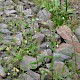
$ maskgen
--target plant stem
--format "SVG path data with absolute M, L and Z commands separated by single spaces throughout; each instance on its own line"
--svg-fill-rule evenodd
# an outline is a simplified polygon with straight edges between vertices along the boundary
M 67 6 L 68 8 L 67 1 L 67 0 L 66 1 L 66 13 L 67 11 Z

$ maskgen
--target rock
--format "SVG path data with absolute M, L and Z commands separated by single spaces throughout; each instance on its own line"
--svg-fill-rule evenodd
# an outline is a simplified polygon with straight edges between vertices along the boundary
M 69 43 L 73 46 L 75 53 L 80 54 L 80 43 L 76 42 L 71 42 Z
M 40 54 L 47 55 L 52 55 L 52 51 L 49 49 L 45 49 L 39 53 L 42 53 Z
M 17 45 L 21 45 L 21 43 L 23 39 L 22 33 L 18 33 L 14 38 L 16 39 L 16 43 Z
M 40 43 L 44 40 L 45 36 L 45 35 L 39 32 L 36 33 L 36 34 L 32 36 L 32 40 L 33 39 L 39 43 Z
M 23 12 L 26 16 L 31 15 L 32 15 L 32 10 L 30 9 L 25 9 L 27 10 L 23 10 Z
M 52 30 L 54 26 L 54 25 L 53 21 L 50 20 L 44 21 L 41 19 L 37 19 L 37 21 L 39 25 L 40 29 L 41 27 Z
M 4 12 L 2 11 L 0 11 L 0 16 L 3 15 Z
M 30 25 L 29 23 L 30 29 L 31 27 L 34 31 L 35 32 L 39 27 L 38 23 L 36 22 L 38 21 L 36 21 L 32 22 Z
M 10 40 L 11 41 L 12 40 L 12 36 L 7 35 L 7 36 L 4 37 L 4 40 Z
M 11 44 L 11 42 L 12 41 L 8 40 L 5 39 L 1 41 L 1 43 L 6 44 Z
M 14 6 L 12 5 L 8 5 L 10 6 L 5 6 L 3 7 L 7 10 L 14 10 Z
M 24 73 L 19 75 L 19 79 L 17 80 L 40 80 L 40 75 L 39 74 L 34 72 L 30 70 L 28 70 L 26 75 L 26 73 Z
M 65 1 L 63 0 L 61 0 L 61 4 L 65 4 Z
M 72 45 L 65 43 L 63 43 L 59 45 L 57 49 L 56 47 L 56 52 L 59 53 L 61 53 L 68 56 L 72 56 L 73 52 L 74 54 L 74 49 Z
M 73 80 L 79 80 L 79 77 L 77 73 L 75 75 L 74 73 Z
M 32 2 L 34 1 L 33 0 L 29 0 L 28 3 L 28 5 L 34 6 L 36 4 Z
M 20 67 L 21 69 L 26 71 L 28 69 L 36 69 L 38 67 L 37 64 L 32 64 L 30 63 L 37 62 L 36 58 L 34 58 L 30 56 L 26 56 L 28 55 L 24 56 L 22 62 L 21 60 Z
M 37 14 L 40 9 L 40 6 L 35 6 L 33 7 L 32 5 L 31 10 L 32 8 L 32 14 Z
M 2 76 L 0 76 L 0 80 L 3 80 Z
M 22 2 L 27 3 L 28 3 L 28 0 L 21 0 Z
M 44 80 L 51 80 L 52 79 L 50 75 L 46 75 L 44 78 Z M 43 78 L 42 77 L 42 79 L 43 79 Z
M 35 80 L 40 80 L 40 74 L 37 73 L 32 71 L 33 70 L 27 70 L 27 74 Z
M 48 29 L 42 29 L 41 32 L 47 36 L 51 36 L 52 34 L 52 32 Z
M 66 78 L 64 79 L 66 80 L 72 80 L 68 77 Z
M 5 57 L 5 55 L 1 56 L 3 57 L 3 61 L 6 63 L 7 61 L 7 64 L 10 60 L 9 57 Z
M 77 29 L 76 27 L 75 34 L 79 41 L 80 43 L 80 27 L 78 27 Z
M 6 0 L 0 0 L 1 2 Z
M 12 32 L 7 29 L 5 29 L 1 28 L 0 31 L 2 33 L 7 34 L 11 34 Z
M 28 24 L 29 26 L 31 24 L 31 20 L 33 17 L 33 15 L 27 15 L 24 17 L 28 19 L 26 21 Z
M 69 71 L 66 65 L 62 62 L 58 61 L 59 62 L 54 61 L 53 71 L 54 69 L 55 73 L 56 71 L 58 75 L 64 77 L 68 77 L 66 76 L 70 75 Z M 50 64 L 46 64 L 47 68 L 50 68 Z M 64 71 L 63 69 L 64 67 Z
M 24 74 L 20 74 L 18 80 L 34 80 L 31 76 L 26 74 L 27 73 L 22 73 Z
M 50 42 L 46 42 L 42 43 L 42 44 L 38 46 L 38 50 L 48 49 L 50 46 Z
M 52 55 L 52 51 L 50 49 L 46 49 L 42 51 L 41 51 L 39 55 L 38 54 L 37 59 L 38 61 L 42 59 L 42 61 L 43 63 L 48 62 L 49 62 L 51 58 L 46 58 L 49 56 L 50 57 Z M 41 63 L 40 62 L 40 64 L 41 64 Z
M 13 4 L 13 1 L 11 0 L 7 0 L 4 2 L 4 6 L 7 6 Z
M 76 54 L 76 60 L 77 66 L 77 70 L 80 70 L 80 54 Z
M 7 28 L 9 26 L 7 24 L 1 23 L 0 24 L 0 28 Z
M 25 71 L 29 69 L 35 69 L 41 65 L 43 61 L 44 63 L 50 61 L 50 59 L 45 57 L 51 55 L 51 50 L 47 49 L 48 50 L 45 50 L 42 52 L 43 53 L 36 56 L 38 57 L 34 58 L 30 56 L 27 56 L 27 55 L 23 57 L 23 59 L 20 63 L 20 68 Z
M 0 64 L 0 76 L 5 77 L 6 73 L 5 73 L 3 68 Z
M 7 10 L 9 11 L 5 10 L 5 14 L 8 16 L 17 12 L 16 10 Z
M 69 43 L 72 42 L 79 42 L 76 36 L 72 33 L 70 28 L 68 26 L 64 25 L 62 26 L 61 26 L 58 28 L 56 28 L 57 33 L 67 42 Z
M 69 56 L 63 55 L 65 54 L 57 53 L 53 53 L 54 61 L 63 61 L 71 59 L 71 57 Z
M 51 13 L 45 9 L 43 9 L 39 11 L 37 15 L 38 18 L 39 16 L 39 19 L 43 19 L 41 20 L 46 21 L 50 19 Z
M 66 40 L 66 42 L 72 45 L 74 50 L 76 53 L 80 53 L 80 44 L 78 40 L 75 35 L 71 32 L 70 28 L 65 25 L 63 26 L 62 26 L 56 29 L 57 33 L 65 40 Z
M 61 44 L 61 37 L 56 33 L 54 33 L 54 38 L 56 42 L 60 42 Z
M 52 30 L 54 26 L 54 25 L 53 21 L 49 20 L 46 21 L 47 24 L 46 25 L 50 27 L 48 28 Z

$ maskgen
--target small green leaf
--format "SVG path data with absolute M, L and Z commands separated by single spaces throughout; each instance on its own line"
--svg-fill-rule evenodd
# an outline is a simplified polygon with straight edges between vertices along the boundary
M 69 13 L 73 13 L 73 9 L 68 9 L 67 12 Z
M 0 47 L 0 51 L 4 50 L 7 46 L 3 45 L 1 46 Z

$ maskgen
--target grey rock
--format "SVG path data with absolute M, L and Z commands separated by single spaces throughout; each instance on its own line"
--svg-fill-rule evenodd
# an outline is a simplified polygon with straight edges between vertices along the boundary
M 66 78 L 64 79 L 66 80 L 72 80 L 68 77 Z
M 37 64 L 30 64 L 37 61 L 36 58 L 34 58 L 30 56 L 27 56 L 27 55 L 23 57 L 23 59 L 20 64 L 20 68 L 23 70 L 32 69 L 36 69 L 37 68 Z
M 12 42 L 9 40 L 3 39 L 5 40 L 0 41 L 4 44 L 10 44 Z
M 5 10 L 5 14 L 8 16 L 17 12 L 16 10 Z
M 27 16 L 24 17 L 28 19 L 25 21 L 29 24 L 27 25 L 31 24 L 31 21 L 32 15 L 29 15 L 29 17 Z
M 38 43 L 41 43 L 45 37 L 45 35 L 39 32 L 37 33 L 36 34 L 32 36 L 32 39 L 36 40 Z
M 25 9 L 27 10 L 23 10 L 23 13 L 28 16 L 28 15 L 32 15 L 32 10 L 30 9 Z
M 44 63 L 47 62 L 49 62 L 51 58 L 47 58 L 52 56 L 52 51 L 49 49 L 44 49 L 46 50 L 42 50 L 38 56 L 37 54 L 37 60 L 40 61 L 41 59 L 42 62 L 38 63 L 39 65 L 43 62 Z
M 40 80 L 40 75 L 38 73 L 34 72 L 31 70 L 27 70 L 27 74 L 25 73 L 19 75 L 19 79 L 17 80 Z
M 0 0 L 1 1 L 6 1 L 4 0 Z
M 5 34 L 11 34 L 12 32 L 7 29 L 5 29 L 1 28 L 0 31 L 1 32 Z
M 52 30 L 54 26 L 54 25 L 53 21 L 49 20 L 43 21 L 43 19 L 37 19 L 39 18 L 36 19 L 39 25 L 39 27 L 41 27 Z
M 53 29 L 54 25 L 53 21 L 49 20 L 46 21 L 47 24 L 45 25 L 49 26 L 49 29 Z
M 50 46 L 50 42 L 45 42 L 40 45 L 38 47 L 39 50 L 48 49 Z
M 68 56 L 72 56 L 72 55 L 74 52 L 73 46 L 69 44 L 65 43 L 63 43 L 59 45 L 57 49 L 56 47 L 56 53 L 60 53 Z
M 6 0 L 4 3 L 5 7 L 6 6 L 13 4 L 14 4 L 12 0 Z
M 51 13 L 45 9 L 43 9 L 39 11 L 37 15 L 38 18 L 39 16 L 39 19 L 43 19 L 41 20 L 46 21 L 50 19 L 50 17 Z
M 54 63 L 53 70 L 56 71 L 59 76 L 66 77 L 68 75 L 70 75 L 70 73 L 67 67 L 63 62 L 59 61 L 54 61 Z M 50 68 L 51 64 L 46 64 L 47 68 Z M 64 67 L 64 71 L 63 69 Z
M 34 80 L 31 76 L 26 74 L 27 73 L 22 73 L 24 74 L 20 74 L 18 80 Z
M 35 5 L 32 1 L 34 0 L 29 0 L 28 3 L 29 5 L 34 6 Z
M 4 23 L 0 23 L 0 28 L 7 28 L 8 26 L 8 25 Z
M 11 37 L 13 36 L 7 35 L 6 35 L 1 42 L 4 44 L 15 44 L 15 39 L 13 38 Z
M 40 74 L 37 73 L 32 71 L 33 70 L 27 70 L 27 74 L 33 78 L 35 80 L 40 80 Z
M 47 36 L 51 36 L 52 34 L 52 32 L 48 29 L 42 29 L 41 32 Z
M 5 77 L 6 73 L 5 73 L 3 68 L 0 64 L 0 76 Z
M 31 7 L 32 11 L 32 14 L 37 14 L 40 9 L 40 6 L 33 6 L 35 7 Z
M 17 34 L 14 38 L 16 39 L 16 43 L 17 45 L 21 45 L 21 43 L 23 39 L 22 33 L 21 32 Z
M 27 18 L 26 22 L 28 23 L 31 23 L 30 17 L 31 19 L 33 16 L 31 13 L 30 15 L 26 15 L 23 17 Z M 30 22 L 28 22 L 28 21 L 29 21 Z
M 54 35 L 53 38 L 57 43 L 56 47 L 57 46 L 58 48 L 58 46 L 61 42 L 61 37 L 56 33 L 52 34 Z
M 0 2 L 4 2 L 6 0 L 0 0 Z
M 29 25 L 34 31 L 38 29 L 39 27 L 38 23 L 36 22 L 38 21 L 35 21 L 30 24 Z
M 7 10 L 14 10 L 14 6 L 12 5 L 8 5 L 3 7 Z
M 59 41 L 61 37 L 56 33 L 54 35 L 55 40 L 58 41 L 59 38 Z
M 77 43 L 79 42 L 76 36 L 74 35 L 69 27 L 65 25 L 61 26 L 58 28 L 57 26 L 56 30 L 57 32 L 65 41 L 66 42 L 70 44 L 74 44 L 74 42 L 78 42 Z
M 25 71 L 25 70 L 34 69 L 35 69 L 41 65 L 43 61 L 45 64 L 45 62 L 49 62 L 50 60 L 51 59 L 47 58 L 47 56 L 51 56 L 52 53 L 50 49 L 45 49 L 47 50 L 44 50 L 41 52 L 42 53 L 36 56 L 38 57 L 34 58 L 30 56 L 27 56 L 27 55 L 23 57 L 23 59 L 20 64 L 20 68 Z M 36 63 L 36 64 L 33 63 L 37 62 Z
M 22 2 L 27 3 L 28 3 L 28 0 L 21 0 Z
M 75 34 L 79 41 L 80 43 L 80 27 L 79 27 L 75 29 Z
M 0 16 L 3 15 L 4 12 L 2 11 L 0 11 Z
M 71 59 L 71 57 L 69 56 L 63 55 L 65 54 L 57 53 L 53 53 L 54 61 L 63 61 Z
M 3 38 L 6 40 L 10 40 L 11 41 L 12 40 L 12 36 L 11 36 L 8 35 Z

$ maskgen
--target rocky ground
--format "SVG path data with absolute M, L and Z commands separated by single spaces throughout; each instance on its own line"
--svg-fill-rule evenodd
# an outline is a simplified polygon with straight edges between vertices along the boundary
M 78 23 L 77 27 L 79 27 L 75 29 L 73 33 L 69 27 L 70 26 L 64 25 L 57 27 L 54 31 L 54 23 L 55 22 L 51 21 L 51 13 L 44 8 L 42 9 L 41 10 L 37 4 L 37 7 L 34 3 L 27 1 L 29 2 L 25 2 L 25 0 L 21 0 L 21 2 L 18 2 L 16 3 L 11 0 L 0 0 L 0 80 L 52 80 L 52 75 L 54 72 L 54 80 L 79 80 L 80 76 L 80 34 L 80 27 Z M 79 8 L 77 14 L 80 15 Z M 78 19 L 80 19 L 79 17 Z

